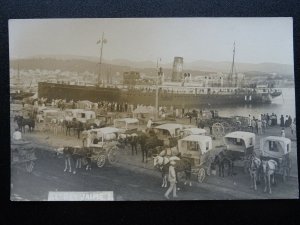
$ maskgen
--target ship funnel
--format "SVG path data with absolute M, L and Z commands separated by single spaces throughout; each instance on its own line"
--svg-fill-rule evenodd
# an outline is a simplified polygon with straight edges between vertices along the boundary
M 172 74 L 172 81 L 175 82 L 180 82 L 182 80 L 183 68 L 183 57 L 174 57 L 173 69 Z

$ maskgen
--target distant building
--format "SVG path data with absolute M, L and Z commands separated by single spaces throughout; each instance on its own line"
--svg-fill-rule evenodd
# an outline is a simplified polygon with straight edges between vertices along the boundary
M 123 84 L 126 85 L 136 85 L 140 79 L 141 77 L 139 72 L 135 71 L 127 71 L 129 72 L 124 72 L 123 75 Z
M 178 82 L 182 81 L 183 77 L 183 57 L 174 57 L 173 68 L 172 74 L 172 78 L 171 81 L 174 82 Z

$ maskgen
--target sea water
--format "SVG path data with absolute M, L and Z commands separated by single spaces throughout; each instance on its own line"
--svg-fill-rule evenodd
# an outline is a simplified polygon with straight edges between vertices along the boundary
M 249 115 L 254 116 L 257 118 L 260 114 L 264 114 L 269 113 L 269 115 L 273 113 L 274 113 L 279 117 L 282 115 L 287 116 L 285 115 L 289 115 L 294 119 L 296 115 L 296 110 L 295 112 L 296 107 L 295 98 L 295 89 L 293 88 L 282 88 L 282 95 L 279 96 L 272 99 L 272 104 L 254 105 L 234 106 L 230 106 L 214 107 L 212 108 L 218 110 L 219 114 L 219 116 L 227 117 L 234 116 L 243 116 L 248 117 Z

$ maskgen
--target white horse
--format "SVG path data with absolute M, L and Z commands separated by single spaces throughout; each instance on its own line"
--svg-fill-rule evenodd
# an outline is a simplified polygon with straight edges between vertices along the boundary
M 184 185 L 186 185 L 189 180 L 189 185 L 192 186 L 190 179 L 191 177 L 191 164 L 189 161 L 181 159 L 180 158 L 176 156 L 169 157 L 155 156 L 157 157 L 153 157 L 154 161 L 154 167 L 158 167 L 162 174 L 162 187 L 167 187 L 168 182 L 167 181 L 167 177 L 169 173 L 169 169 L 170 161 L 174 160 L 175 161 L 176 161 L 175 169 L 176 173 L 176 180 L 178 181 L 177 177 L 177 173 L 180 172 L 185 172 L 186 177 L 185 175 L 186 181 L 185 179 Z
M 261 160 L 257 157 L 254 155 L 252 157 L 251 155 L 250 162 L 249 170 L 251 181 L 251 188 L 254 188 L 254 190 L 257 190 L 257 186 L 256 183 L 259 178 L 259 173 L 261 166 Z
M 268 187 L 269 189 L 269 194 L 271 194 L 272 193 L 271 188 L 271 175 L 272 177 L 272 182 L 274 185 L 275 181 L 275 173 L 277 165 L 277 162 L 274 160 L 262 160 L 262 166 L 264 177 L 265 185 L 264 192 L 268 191 L 267 190 Z

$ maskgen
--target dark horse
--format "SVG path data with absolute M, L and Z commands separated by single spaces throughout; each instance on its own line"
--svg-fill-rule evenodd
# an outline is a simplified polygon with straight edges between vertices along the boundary
M 76 131 L 78 139 L 80 138 L 80 132 L 83 131 L 84 128 L 83 123 L 75 119 L 74 119 L 71 121 L 64 120 L 63 123 L 63 125 L 66 129 L 66 137 L 69 134 L 71 137 L 71 129 L 75 130 L 74 131 L 74 135 Z
M 224 177 L 225 173 L 225 169 L 227 169 L 227 176 L 233 176 L 233 172 L 234 164 L 233 160 L 223 151 L 216 155 L 214 160 L 212 164 L 215 166 L 216 165 L 218 166 L 219 176 L 220 176 Z
M 142 156 L 142 161 L 147 163 L 147 161 L 149 153 L 153 153 L 153 152 L 157 147 L 165 145 L 163 140 L 159 140 L 155 134 L 150 134 L 150 136 L 148 136 L 144 133 L 143 133 L 139 136 L 139 140 L 138 140 L 141 146 Z
M 25 134 L 25 126 L 27 125 L 29 128 L 29 132 L 32 132 L 34 130 L 35 126 L 35 120 L 32 118 L 24 118 L 23 116 L 18 116 L 17 114 L 14 118 L 14 122 L 17 122 L 18 126 L 18 127 L 22 133 L 23 130 Z
M 76 174 L 77 171 L 76 170 L 77 168 L 81 168 L 81 164 L 82 160 L 85 160 L 87 164 L 86 166 L 86 170 L 91 170 L 91 149 L 84 147 L 85 148 L 69 147 L 64 147 L 62 152 L 65 160 L 65 165 L 64 172 L 66 172 L 68 170 L 74 174 Z

